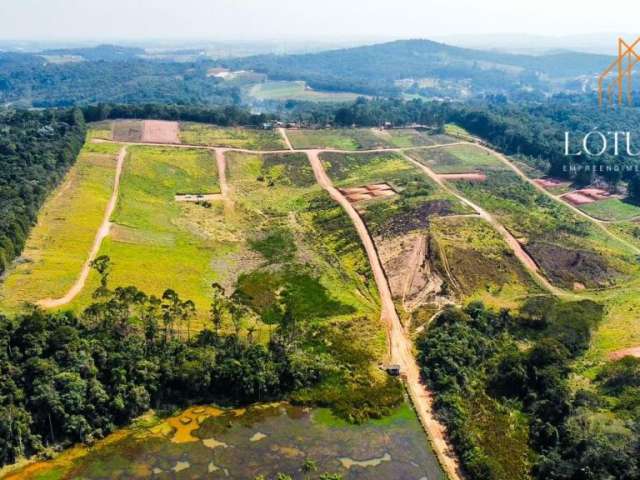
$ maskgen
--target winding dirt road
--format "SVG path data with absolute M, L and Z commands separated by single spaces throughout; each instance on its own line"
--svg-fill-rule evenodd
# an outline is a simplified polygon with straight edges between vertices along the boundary
M 479 143 L 473 143 L 478 147 L 489 153 L 499 160 L 517 174 L 521 178 L 535 188 L 541 193 L 555 201 L 567 207 L 580 216 L 588 220 L 600 228 L 605 233 L 612 238 L 623 244 L 632 250 L 637 254 L 640 254 L 640 249 L 631 243 L 612 232 L 606 226 L 607 223 L 616 223 L 614 222 L 606 222 L 595 218 L 571 204 L 561 199 L 560 197 L 553 194 L 527 176 L 518 166 L 513 163 L 504 155 L 493 149 Z
M 405 159 L 420 169 L 443 189 L 474 210 L 483 219 L 492 225 L 493 228 L 497 231 L 512 250 L 514 254 L 540 285 L 553 294 L 563 297 L 572 296 L 572 295 L 552 285 L 540 271 L 538 266 L 528 253 L 523 249 L 520 243 L 507 229 L 488 212 L 478 205 L 458 193 L 447 185 L 433 170 L 403 153 Z
M 423 426 L 427 430 L 435 452 L 443 468 L 450 479 L 456 480 L 461 479 L 460 466 L 447 443 L 444 426 L 436 420 L 433 411 L 433 400 L 430 393 L 421 381 L 419 368 L 413 350 L 412 342 L 406 334 L 395 309 L 389 285 L 372 239 L 363 221 L 351 204 L 338 189 L 334 187 L 323 167 L 319 155 L 323 150 L 309 150 L 307 154 L 318 184 L 327 191 L 333 200 L 340 204 L 352 221 L 364 246 L 381 299 L 381 318 L 387 327 L 390 357 L 390 362 L 399 365 L 404 376 L 407 389 Z
M 83 289 L 90 272 L 91 264 L 96 257 L 101 247 L 102 242 L 109 233 L 111 228 L 111 224 L 110 219 L 116 206 L 119 190 L 121 176 L 127 152 L 127 147 L 123 146 L 118 155 L 112 194 L 105 210 L 103 220 L 98 230 L 87 259 L 83 265 L 79 276 L 73 285 L 63 297 L 56 299 L 45 299 L 38 302 L 38 305 L 46 309 L 59 307 L 70 303 Z

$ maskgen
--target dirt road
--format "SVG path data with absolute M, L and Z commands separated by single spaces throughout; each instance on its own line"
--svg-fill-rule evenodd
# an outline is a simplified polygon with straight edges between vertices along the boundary
M 573 212 L 595 224 L 605 233 L 612 238 L 623 244 L 632 250 L 637 254 L 640 254 L 640 249 L 631 243 L 620 237 L 606 228 L 606 223 L 595 218 L 571 204 L 554 195 L 528 177 L 519 167 L 510 161 L 507 157 L 491 148 L 476 143 L 475 145 L 480 148 L 491 154 L 512 170 L 520 177 L 535 188 L 541 193 L 557 202 L 558 202 L 572 210 Z
M 456 457 L 452 454 L 446 440 L 444 426 L 437 421 L 433 413 L 433 398 L 421 381 L 419 368 L 413 350 L 413 345 L 410 339 L 405 333 L 395 308 L 388 282 L 383 269 L 372 239 L 363 221 L 351 204 L 333 185 L 325 171 L 318 155 L 324 150 L 309 150 L 307 154 L 317 180 L 320 186 L 327 191 L 333 200 L 340 204 L 353 222 L 367 254 L 380 296 L 381 304 L 381 317 L 387 328 L 391 363 L 399 364 L 404 375 L 407 388 L 419 418 L 424 427 L 428 432 L 435 452 L 440 462 L 450 479 L 457 480 L 462 478 L 459 464 Z
M 228 149 L 219 148 L 214 149 L 215 153 L 218 175 L 220 190 L 226 207 L 232 208 L 234 204 L 233 200 L 230 195 L 228 183 L 226 177 L 226 161 L 225 154 Z
M 87 259 L 83 265 L 79 276 L 67 293 L 63 297 L 56 299 L 45 299 L 38 302 L 38 305 L 44 308 L 56 308 L 70 303 L 83 289 L 90 272 L 91 267 L 91 263 L 96 257 L 100 249 L 103 240 L 109 234 L 111 227 L 110 219 L 116 206 L 118 197 L 121 176 L 127 152 L 127 147 L 123 146 L 118 155 L 112 194 L 105 210 L 103 220 L 98 230 Z
M 294 150 L 294 148 L 291 143 L 286 132 L 286 129 L 282 128 L 278 128 L 277 130 L 280 135 L 283 139 L 288 149 L 292 151 Z
M 460 200 L 461 202 L 470 207 L 482 218 L 493 226 L 513 251 L 515 255 L 541 286 L 553 294 L 563 297 L 572 295 L 552 285 L 540 271 L 536 263 L 522 247 L 520 243 L 506 228 L 484 209 L 478 205 L 459 194 L 445 183 L 440 176 L 424 165 L 408 156 L 404 154 L 403 155 L 407 160 L 419 168 L 443 189 Z

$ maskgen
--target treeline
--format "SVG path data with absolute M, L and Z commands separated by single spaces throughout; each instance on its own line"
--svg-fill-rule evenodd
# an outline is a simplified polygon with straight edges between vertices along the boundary
M 439 315 L 432 326 L 418 341 L 419 359 L 426 382 L 436 393 L 436 411 L 446 425 L 451 440 L 470 478 L 480 480 L 526 478 L 575 480 L 615 478 L 619 480 L 640 478 L 640 413 L 638 392 L 640 387 L 640 359 L 626 358 L 605 367 L 597 377 L 593 388 L 572 388 L 569 383 L 572 363 L 584 353 L 589 344 L 592 329 L 601 319 L 603 307 L 590 301 L 563 303 L 553 299 L 539 297 L 528 301 L 516 317 L 507 311 L 491 312 L 479 303 L 472 303 L 463 310 L 450 308 Z M 492 444 L 490 439 L 500 430 L 498 417 L 521 418 L 527 418 L 524 445 L 518 445 L 519 439 L 512 427 L 506 427 L 499 445 Z M 483 421 L 471 416 L 484 409 Z
M 7 266 L 22 250 L 27 236 L 37 217 L 38 212 L 49 192 L 61 181 L 67 170 L 74 162 L 83 144 L 86 130 L 84 118 L 81 111 L 77 110 L 32 112 L 28 111 L 0 110 L 0 275 Z
M 275 115 L 267 114 L 253 114 L 247 109 L 235 106 L 207 107 L 192 105 L 183 105 L 152 103 L 144 104 L 101 104 L 82 107 L 82 111 L 87 121 L 91 122 L 112 119 L 155 119 L 177 121 L 189 121 L 213 124 L 224 126 L 257 126 L 275 119 Z
M 339 126 L 379 126 L 389 122 L 396 127 L 417 124 L 440 128 L 447 123 L 454 123 L 462 127 L 472 134 L 481 138 L 508 155 L 515 155 L 539 169 L 553 176 L 574 180 L 579 184 L 590 184 L 597 174 L 591 170 L 571 170 L 570 165 L 584 166 L 596 164 L 605 167 L 597 175 L 607 180 L 614 187 L 621 181 L 640 181 L 636 172 L 640 167 L 638 157 L 627 155 L 625 139 L 621 136 L 619 154 L 614 155 L 613 138 L 609 138 L 609 148 L 603 155 L 595 156 L 584 154 L 579 157 L 566 157 L 565 152 L 565 131 L 570 132 L 572 138 L 579 143 L 584 135 L 596 128 L 601 132 L 625 131 L 640 132 L 640 116 L 637 108 L 632 107 L 616 110 L 598 110 L 596 97 L 589 95 L 558 95 L 542 101 L 511 103 L 503 96 L 498 95 L 466 103 L 437 101 L 426 102 L 419 99 L 408 101 L 396 99 L 367 99 L 363 97 L 348 105 L 323 105 L 289 102 L 282 114 L 287 117 L 308 125 L 333 124 Z M 637 151 L 640 146 L 640 137 L 633 138 L 632 151 Z
M 285 393 L 315 384 L 324 376 L 328 368 L 321 359 L 302 350 L 293 338 L 289 323 L 277 326 L 267 345 L 254 343 L 251 330 L 246 331 L 240 325 L 247 312 L 244 304 L 214 285 L 211 308 L 211 325 L 195 335 L 189 331 L 189 323 L 194 314 L 193 302 L 182 300 L 173 290 L 167 290 L 160 298 L 149 296 L 133 287 L 109 290 L 106 285 L 109 261 L 102 257 L 93 265 L 102 273 L 103 285 L 95 293 L 96 302 L 79 316 L 69 312 L 50 314 L 37 309 L 13 319 L 0 316 L 0 467 L 21 457 L 41 453 L 76 442 L 91 442 L 104 436 L 151 408 L 169 409 L 195 402 L 231 402 L 235 404 L 282 398 Z M 227 314 L 239 328 L 233 333 L 221 335 L 219 319 Z

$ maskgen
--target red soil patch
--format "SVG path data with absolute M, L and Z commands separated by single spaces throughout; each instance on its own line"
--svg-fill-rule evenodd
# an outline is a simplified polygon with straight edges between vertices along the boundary
M 627 356 L 631 356 L 633 357 L 640 358 L 640 347 L 633 347 L 616 351 L 609 354 L 608 357 L 611 360 L 619 360 Z
M 369 200 L 373 198 L 384 197 L 395 195 L 396 193 L 391 186 L 385 183 L 375 184 L 360 187 L 352 187 L 339 189 L 352 204 L 360 201 Z
M 581 205 L 593 203 L 604 199 L 611 198 L 611 194 L 605 190 L 596 188 L 584 188 L 564 195 L 563 198 L 573 205 Z
M 566 194 L 561 198 L 563 198 L 570 203 L 574 205 L 581 205 L 593 203 L 596 201 L 592 198 L 576 192 Z
M 447 180 L 451 181 L 462 180 L 473 182 L 482 182 L 486 181 L 486 175 L 482 173 L 455 173 L 451 174 L 439 174 L 438 176 L 443 180 Z
M 540 179 L 534 179 L 533 181 L 544 188 L 551 188 L 560 187 L 568 185 L 568 182 L 552 178 L 542 178 Z
M 179 126 L 178 122 L 154 120 L 145 120 L 143 123 L 142 142 L 151 143 L 178 144 L 180 143 L 179 134 Z

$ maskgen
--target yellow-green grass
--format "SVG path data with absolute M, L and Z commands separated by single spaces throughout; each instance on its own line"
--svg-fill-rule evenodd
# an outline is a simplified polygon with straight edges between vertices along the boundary
M 180 124 L 180 139 L 182 143 L 190 145 L 197 145 L 227 147 L 247 149 L 252 150 L 273 150 L 286 149 L 282 139 L 274 130 L 264 130 L 228 127 L 221 127 L 205 124 L 185 122 Z
M 129 148 L 129 154 L 123 170 L 117 207 L 112 218 L 113 225 L 111 233 L 103 242 L 99 255 L 108 255 L 113 263 L 109 281 L 110 287 L 134 286 L 148 294 L 159 296 L 167 289 L 174 289 L 182 298 L 195 301 L 199 320 L 205 319 L 208 308 L 211 282 L 219 280 L 211 266 L 213 260 L 229 250 L 223 238 L 217 235 L 217 224 L 222 223 L 222 207 L 215 202 L 209 207 L 190 203 L 174 202 L 174 195 L 178 193 L 219 193 L 218 178 L 215 159 L 207 150 L 133 146 Z M 97 275 L 93 271 L 85 288 L 74 303 L 75 307 L 83 307 L 92 301 L 91 294 L 97 285 Z
M 326 148 L 342 150 L 366 150 L 380 148 L 389 148 L 393 146 L 387 139 L 383 138 L 371 129 L 361 128 L 363 129 L 318 129 L 314 130 L 306 129 L 291 129 L 287 130 L 288 137 L 294 148 L 299 149 Z
M 425 132 L 421 132 L 414 129 L 376 129 L 372 131 L 388 144 L 395 147 L 402 148 L 407 148 L 419 146 L 425 146 L 434 145 L 438 143 L 434 138 Z
M 621 221 L 623 222 L 618 222 L 607 225 L 607 229 L 613 233 L 617 235 L 639 248 L 640 248 L 640 221 Z
M 346 92 L 335 92 L 319 91 L 312 89 L 303 81 L 268 81 L 252 86 L 249 91 L 249 96 L 253 97 L 259 100 L 293 100 L 323 102 L 352 102 L 362 95 Z
M 446 256 L 446 268 L 463 296 L 463 301 L 482 300 L 486 305 L 497 308 L 515 308 L 529 295 L 543 293 L 509 247 L 491 225 L 481 218 L 467 217 L 442 217 L 432 219 L 429 231 L 442 255 Z
M 409 155 L 427 166 L 437 173 L 468 173 L 506 168 L 494 155 L 474 145 L 453 145 L 435 149 L 420 149 L 409 151 Z
M 38 217 L 38 222 L 30 234 L 20 262 L 9 272 L 0 287 L 0 305 L 4 311 L 18 311 L 24 302 L 34 303 L 45 298 L 57 298 L 63 296 L 76 280 L 93 244 L 98 229 L 103 219 L 105 210 L 113 189 L 117 154 L 121 147 L 113 144 L 95 144 L 87 143 L 61 185 L 46 202 Z
M 640 218 L 640 206 L 624 201 L 618 198 L 611 198 L 579 206 L 580 209 L 590 215 L 601 220 L 610 221 L 622 221 Z
M 467 130 L 460 126 L 452 123 L 450 123 L 445 125 L 444 130 L 446 134 L 464 140 L 469 141 L 473 141 L 474 137 Z
M 113 122 L 109 121 L 102 121 L 98 122 L 94 122 L 90 124 L 90 128 L 87 135 L 87 142 L 95 139 L 109 140 L 113 140 Z

